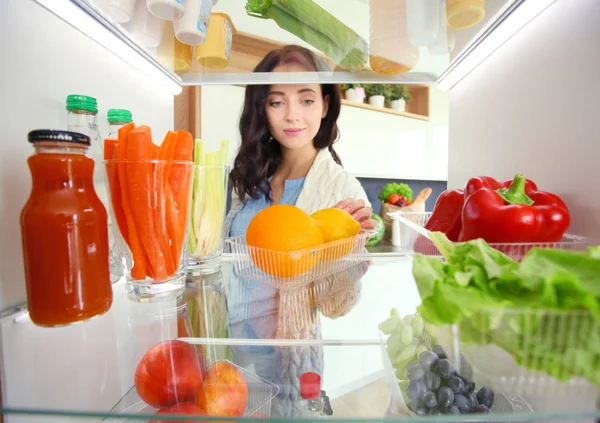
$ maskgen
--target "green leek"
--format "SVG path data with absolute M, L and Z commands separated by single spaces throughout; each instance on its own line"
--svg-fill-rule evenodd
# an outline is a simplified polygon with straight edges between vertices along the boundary
M 246 9 L 249 16 L 266 19 L 273 19 L 279 27 L 295 35 L 307 43 L 316 48 L 336 62 L 341 68 L 352 71 L 360 71 L 366 65 L 368 58 L 367 43 L 354 31 L 317 4 L 312 0 L 247 0 Z

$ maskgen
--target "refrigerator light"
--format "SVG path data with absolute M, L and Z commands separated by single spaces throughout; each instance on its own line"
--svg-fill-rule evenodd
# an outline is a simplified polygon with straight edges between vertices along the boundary
M 514 35 L 517 33 L 556 0 L 522 0 L 520 5 L 515 9 L 489 34 L 477 45 L 461 60 L 441 75 L 437 82 L 440 88 L 447 91 L 451 89 L 499 48 Z
M 174 95 L 177 95 L 183 91 L 181 85 L 163 71 L 149 61 L 137 51 L 126 43 L 95 19 L 79 7 L 75 2 L 68 0 L 35 0 L 41 5 L 111 52 L 124 61 L 155 84 L 162 87 Z

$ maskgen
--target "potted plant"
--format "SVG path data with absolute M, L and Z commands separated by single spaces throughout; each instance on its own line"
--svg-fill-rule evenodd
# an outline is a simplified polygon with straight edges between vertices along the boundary
M 386 96 L 393 110 L 402 111 L 406 111 L 406 103 L 412 100 L 412 97 L 408 89 L 405 85 L 399 84 L 388 85 L 387 95 Z
M 368 99 L 370 105 L 381 108 L 385 107 L 385 102 L 386 98 L 385 97 L 387 89 L 386 85 L 382 84 L 369 84 L 365 86 L 365 93 Z
M 341 89 L 344 93 L 345 98 L 350 101 L 362 103 L 365 97 L 365 93 L 362 84 L 352 83 L 354 84 L 343 84 Z

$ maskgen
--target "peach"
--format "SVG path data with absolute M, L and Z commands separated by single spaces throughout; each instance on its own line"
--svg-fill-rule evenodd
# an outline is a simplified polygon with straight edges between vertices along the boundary
M 192 403 L 181 403 L 177 404 L 165 409 L 161 409 L 155 413 L 155 415 L 166 414 L 196 415 L 205 415 L 206 413 L 201 408 L 196 405 Z M 178 420 L 177 421 L 171 420 L 152 420 L 148 423 L 180 423 L 184 421 Z
M 161 408 L 168 407 L 177 403 L 193 400 L 197 391 L 202 384 L 203 378 L 202 366 L 195 348 L 186 342 L 174 340 L 159 343 L 151 347 L 144 355 L 140 361 L 136 370 L 134 380 L 136 390 L 143 401 L 155 408 Z
M 244 376 L 237 367 L 228 362 L 222 361 L 211 364 L 206 373 L 205 379 L 197 393 L 197 403 L 209 416 L 238 417 L 243 415 L 246 409 L 248 398 L 248 387 Z

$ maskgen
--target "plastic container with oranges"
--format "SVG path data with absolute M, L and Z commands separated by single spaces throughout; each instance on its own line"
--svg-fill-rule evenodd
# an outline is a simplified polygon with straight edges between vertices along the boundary
M 332 208 L 320 210 L 310 215 L 296 206 L 282 204 L 268 207 L 255 215 L 248 226 L 245 236 L 229 238 L 225 241 L 231 248 L 236 273 L 241 277 L 256 282 L 271 285 L 283 290 L 297 289 L 315 281 L 347 269 L 364 260 L 367 253 L 365 245 L 369 237 L 374 233 L 370 231 L 361 231 L 360 226 L 346 211 Z M 347 213 L 347 220 L 342 214 Z

